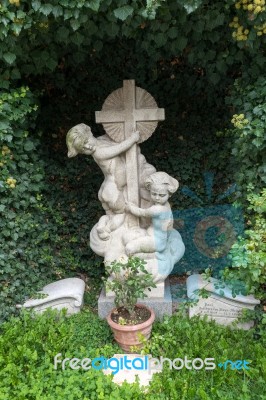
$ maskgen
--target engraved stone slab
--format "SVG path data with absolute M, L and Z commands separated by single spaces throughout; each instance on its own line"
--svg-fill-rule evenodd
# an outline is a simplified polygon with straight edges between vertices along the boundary
M 222 287 L 223 295 L 218 294 L 221 290 L 218 285 L 219 281 L 215 278 L 211 278 L 210 282 L 204 280 L 198 273 L 190 276 L 187 280 L 187 295 L 190 300 L 198 300 L 197 305 L 190 306 L 189 311 L 189 316 L 192 317 L 195 315 L 207 315 L 209 319 L 214 320 L 218 323 L 224 325 L 229 325 L 242 315 L 242 310 L 247 309 L 254 310 L 255 306 L 261 302 L 251 295 L 247 296 L 239 295 L 233 298 L 230 288 L 226 287 Z M 210 296 L 207 298 L 203 298 L 198 296 L 194 291 L 205 288 Z M 248 321 L 250 322 L 238 323 L 237 327 L 247 330 L 253 326 L 253 321 Z
M 41 298 L 30 299 L 26 301 L 23 305 L 17 305 L 17 308 L 21 308 L 32 309 L 37 312 L 42 313 L 48 308 L 60 310 L 66 308 L 68 315 L 74 314 L 79 312 L 83 304 L 83 297 L 85 289 L 85 282 L 78 278 L 67 278 L 49 284 L 44 287 L 38 294 Z
M 127 360 L 131 361 L 131 363 L 133 359 L 138 359 L 136 363 L 136 367 L 140 367 L 141 363 L 144 369 L 136 370 L 138 369 L 128 369 L 124 368 L 119 370 L 113 377 L 113 382 L 121 386 L 124 381 L 128 383 L 135 383 L 136 377 L 140 378 L 139 379 L 139 385 L 147 389 L 153 376 L 153 374 L 162 372 L 162 367 L 156 366 L 151 366 L 146 369 L 145 368 L 147 366 L 145 362 L 145 356 L 138 354 L 116 354 L 112 357 L 117 359 L 122 362 L 122 360 L 126 355 Z M 112 369 L 103 370 L 104 374 L 108 375 L 112 373 Z

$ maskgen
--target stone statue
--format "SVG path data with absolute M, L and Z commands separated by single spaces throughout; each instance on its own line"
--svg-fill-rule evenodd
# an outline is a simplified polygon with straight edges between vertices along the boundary
M 120 143 L 116 143 L 109 139 L 106 134 L 96 139 L 93 135 L 90 127 L 84 124 L 79 124 L 68 131 L 67 135 L 68 157 L 73 157 L 79 154 L 91 155 L 104 174 L 105 179 L 99 190 L 98 197 L 107 215 L 101 217 L 97 226 L 97 230 L 99 237 L 103 240 L 109 239 L 110 233 L 119 227 L 123 222 L 125 218 L 125 202 L 124 193 L 126 185 L 126 174 L 125 161 L 122 155 L 134 144 L 138 142 L 140 137 L 139 132 L 135 132 L 127 139 Z M 146 162 L 145 157 L 138 151 L 138 161 L 142 171 L 142 177 L 146 176 L 155 171 L 154 167 Z M 149 198 L 143 186 L 141 189 L 141 195 L 148 200 Z
M 164 110 L 157 108 L 157 104 L 151 95 L 143 89 L 136 87 L 133 80 L 123 81 L 123 88 L 116 90 L 105 100 L 102 111 L 96 112 L 96 122 L 102 123 L 107 134 L 95 139 L 89 127 L 83 123 L 71 128 L 67 135 L 68 157 L 73 157 L 79 154 L 91 155 L 104 174 L 104 180 L 97 196 L 101 202 L 105 212 L 96 225 L 92 228 L 90 236 L 90 246 L 96 254 L 103 256 L 106 263 L 133 255 L 144 258 L 146 262 L 146 269 L 154 275 L 154 281 L 158 284 L 162 283 L 172 270 L 175 264 L 184 254 L 184 246 L 181 236 L 173 227 L 173 217 L 168 199 L 178 188 L 178 181 L 164 172 L 156 172 L 155 168 L 147 162 L 140 150 L 139 144 L 150 137 L 160 120 L 164 120 Z
M 167 174 L 163 172 L 155 172 L 146 179 L 145 185 L 150 192 L 150 198 L 152 205 L 147 208 L 140 208 L 131 203 L 127 203 L 125 210 L 138 217 L 147 217 L 152 219 L 152 223 L 147 230 L 147 235 L 129 241 L 125 248 L 127 255 L 130 255 L 142 252 L 146 253 L 163 252 L 166 248 L 170 231 L 173 229 L 173 217 L 168 199 L 177 189 L 179 185 L 177 180 L 171 177 Z

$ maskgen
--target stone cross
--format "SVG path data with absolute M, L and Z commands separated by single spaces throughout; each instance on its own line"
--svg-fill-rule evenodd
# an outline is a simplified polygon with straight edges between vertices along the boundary
M 123 88 L 113 92 L 106 100 L 111 99 L 109 107 L 103 107 L 103 111 L 96 111 L 96 123 L 103 123 L 105 128 L 110 123 L 123 125 L 123 131 L 122 140 L 128 138 L 133 132 L 137 130 L 137 124 L 142 122 L 155 121 L 156 123 L 153 127 L 151 134 L 154 130 L 154 126 L 156 127 L 159 120 L 164 120 L 164 109 L 158 108 L 156 103 L 152 96 L 142 89 L 135 87 L 135 80 L 123 80 Z M 127 181 L 128 201 L 133 203 L 139 207 L 139 188 L 138 169 L 137 148 L 135 144 L 126 152 L 126 169 Z M 128 226 L 133 227 L 138 226 L 139 222 L 138 218 L 130 214 L 128 217 Z M 142 141 L 151 135 L 143 135 L 143 132 L 139 128 Z M 111 136 L 107 129 L 104 130 Z M 138 108 L 137 103 L 142 106 Z M 137 97 L 141 97 L 141 101 Z

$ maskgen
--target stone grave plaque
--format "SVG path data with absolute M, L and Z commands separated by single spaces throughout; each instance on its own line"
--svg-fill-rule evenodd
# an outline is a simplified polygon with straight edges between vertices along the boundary
M 229 325 L 236 321 L 241 315 L 243 310 L 246 309 L 254 310 L 255 306 L 261 302 L 250 295 L 249 296 L 239 295 L 233 297 L 230 288 L 227 287 L 219 288 L 219 281 L 214 278 L 210 278 L 210 281 L 206 281 L 198 274 L 190 276 L 187 280 L 187 295 L 190 300 L 198 300 L 197 304 L 189 306 L 189 316 L 192 317 L 195 315 L 207 316 L 209 320 L 214 320 L 218 323 L 224 325 Z M 253 321 L 246 322 L 241 322 L 237 323 L 237 327 L 244 329 L 250 329 L 253 325 Z M 208 292 L 209 298 L 203 298 L 197 294 L 196 290 L 204 289 Z M 223 295 L 221 295 L 221 290 L 223 291 Z

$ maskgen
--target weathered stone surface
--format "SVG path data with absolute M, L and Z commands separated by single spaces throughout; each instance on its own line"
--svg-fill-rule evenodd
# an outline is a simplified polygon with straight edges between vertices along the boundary
M 128 383 L 135 383 L 137 376 L 139 380 L 139 385 L 147 389 L 153 376 L 153 374 L 162 372 L 162 367 L 157 366 L 157 367 L 151 365 L 150 369 L 146 369 L 140 370 L 132 369 L 130 370 L 125 368 L 114 374 L 113 378 L 113 382 L 120 385 L 125 381 Z M 112 357 L 119 359 L 123 359 L 125 355 L 129 361 L 137 358 L 142 360 L 143 365 L 145 366 L 144 356 L 139 354 L 116 354 Z M 108 375 L 113 373 L 111 369 L 103 370 L 104 374 Z M 138 362 L 138 367 L 140 364 Z
M 123 258 L 127 259 L 131 256 L 138 256 L 146 261 L 146 269 L 152 274 L 157 287 L 152 296 L 164 298 L 163 283 L 174 267 L 184 254 L 185 248 L 181 236 L 173 227 L 173 217 L 169 200 L 170 196 L 178 189 L 179 184 L 177 180 L 164 172 L 158 171 L 146 161 L 139 148 L 139 144 L 149 138 L 156 128 L 159 121 L 164 119 L 164 109 L 158 108 L 154 98 L 146 91 L 135 86 L 135 80 L 124 80 L 122 88 L 116 90 L 109 95 L 103 105 L 102 110 L 96 112 L 96 123 L 102 123 L 107 134 L 97 138 L 93 136 L 90 128 L 84 124 L 80 124 L 72 128 L 67 135 L 68 156 L 72 157 L 80 154 L 91 155 L 104 174 L 104 180 L 99 191 L 98 196 L 106 213 L 91 230 L 90 237 L 90 246 L 95 253 L 103 257 L 106 265 Z
M 156 285 L 156 288 L 151 288 L 150 290 L 146 290 L 145 295 L 146 293 L 147 298 L 163 298 L 165 293 L 165 282 L 161 282 Z M 113 298 L 114 296 L 114 292 L 112 291 L 106 291 L 105 289 L 106 297 Z M 109 277 L 108 279 L 110 279 Z
M 61 310 L 65 308 L 67 309 L 67 314 L 71 315 L 79 312 L 83 304 L 83 297 L 85 289 L 85 282 L 78 278 L 69 278 L 60 280 L 47 285 L 39 292 L 38 291 L 38 296 L 43 298 L 28 299 L 23 305 L 17 305 L 18 308 L 32 309 L 37 312 L 42 312 L 50 307 L 53 309 Z
M 191 317 L 195 315 L 205 315 L 209 318 L 223 325 L 229 325 L 237 320 L 241 316 L 242 310 L 247 309 L 253 310 L 260 302 L 251 295 L 247 296 L 239 295 L 233 298 L 230 288 L 227 287 L 219 288 L 218 281 L 217 279 L 211 278 L 210 282 L 204 280 L 198 273 L 190 276 L 187 280 L 187 295 L 190 300 L 198 300 L 197 305 L 190 306 L 189 311 L 189 316 Z M 244 329 L 250 329 L 253 325 L 253 321 L 243 322 L 237 324 L 237 327 Z M 195 294 L 195 290 L 204 289 L 208 292 L 209 296 L 208 298 L 203 298 Z M 223 295 L 220 294 L 221 290 L 223 291 Z

